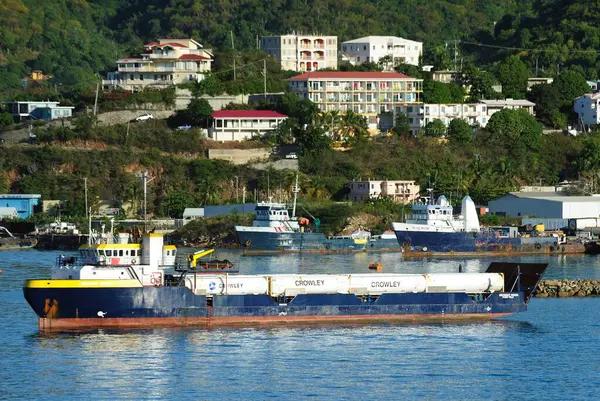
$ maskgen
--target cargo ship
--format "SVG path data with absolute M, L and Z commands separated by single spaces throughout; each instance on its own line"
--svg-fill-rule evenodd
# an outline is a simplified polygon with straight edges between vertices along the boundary
M 394 233 L 390 231 L 379 235 L 373 235 L 368 231 L 359 229 L 348 235 L 342 236 L 327 236 L 320 231 L 320 220 L 304 210 L 312 220 L 312 227 L 307 218 L 296 218 L 296 204 L 298 188 L 297 182 L 293 189 L 294 197 L 291 216 L 289 213 L 287 205 L 270 201 L 258 203 L 255 209 L 255 216 L 252 226 L 234 226 L 241 247 L 246 255 L 257 254 L 280 253 L 321 253 L 383 251 L 400 252 L 400 247 Z
M 171 274 L 163 267 L 161 237 L 153 234 L 144 238 L 141 265 L 117 266 L 94 264 L 87 265 L 55 266 L 51 280 L 26 280 L 23 290 L 25 298 L 39 319 L 39 328 L 43 331 L 98 328 L 151 328 L 163 326 L 199 326 L 204 327 L 229 326 L 343 324 L 416 321 L 487 320 L 525 311 L 532 294 L 547 267 L 546 263 L 491 263 L 485 273 L 401 274 L 287 274 L 265 275 L 215 274 L 197 269 L 198 260 L 208 252 L 203 250 L 189 257 L 187 266 L 174 269 Z
M 465 196 L 462 201 L 460 216 L 454 216 L 452 207 L 445 196 L 440 196 L 435 203 L 432 189 L 428 189 L 429 193 L 428 202 L 412 205 L 412 216 L 403 223 L 393 222 L 392 226 L 405 257 L 418 256 L 485 256 L 514 254 L 561 253 L 582 253 L 586 250 L 583 244 L 577 242 L 567 243 L 566 237 L 557 235 L 547 235 L 536 233 L 524 235 L 520 234 L 517 227 L 493 227 L 481 228 L 474 203 L 469 196 Z

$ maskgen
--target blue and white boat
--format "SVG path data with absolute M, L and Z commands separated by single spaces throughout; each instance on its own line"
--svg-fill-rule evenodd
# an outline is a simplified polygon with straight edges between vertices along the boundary
M 341 236 L 327 236 L 320 231 L 320 220 L 311 215 L 312 225 L 308 224 L 309 220 L 305 218 L 298 219 L 295 215 L 298 188 L 297 184 L 294 188 L 294 198 L 291 216 L 286 204 L 269 201 L 258 203 L 255 210 L 256 215 L 252 226 L 235 226 L 238 239 L 246 254 L 318 252 L 322 253 L 368 251 L 401 251 L 394 233 L 385 233 L 377 237 L 365 230 L 357 230 L 349 235 Z
M 406 256 L 421 254 L 434 254 L 438 253 L 452 255 L 485 253 L 489 254 L 528 253 L 549 253 L 553 252 L 568 253 L 582 253 L 582 248 L 576 244 L 566 244 L 561 239 L 551 235 L 520 235 L 517 227 L 497 227 L 481 228 L 474 203 L 469 196 L 465 196 L 462 201 L 460 215 L 454 216 L 452 206 L 445 196 L 440 196 L 434 203 L 433 190 L 429 189 L 430 194 L 427 202 L 413 204 L 412 209 L 412 216 L 403 223 L 395 222 L 391 224 L 399 243 L 402 247 Z

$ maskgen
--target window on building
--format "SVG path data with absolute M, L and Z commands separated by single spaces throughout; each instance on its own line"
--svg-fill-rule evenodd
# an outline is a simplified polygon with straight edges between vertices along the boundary
M 360 56 L 357 57 L 357 62 L 360 62 Z

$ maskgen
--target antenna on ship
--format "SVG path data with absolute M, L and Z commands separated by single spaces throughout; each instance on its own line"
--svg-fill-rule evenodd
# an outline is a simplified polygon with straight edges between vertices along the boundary
M 298 180 L 298 175 L 297 173 L 294 186 L 292 188 L 293 196 L 293 200 L 292 217 L 293 219 L 297 216 L 295 216 L 296 211 L 297 195 L 299 191 Z

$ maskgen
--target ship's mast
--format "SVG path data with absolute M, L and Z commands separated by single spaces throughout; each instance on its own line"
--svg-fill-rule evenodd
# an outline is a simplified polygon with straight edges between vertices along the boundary
M 297 195 L 299 191 L 298 182 L 298 173 L 296 176 L 295 184 L 292 189 L 293 195 L 293 201 L 292 218 L 293 220 L 296 216 L 295 215 L 296 211 Z

